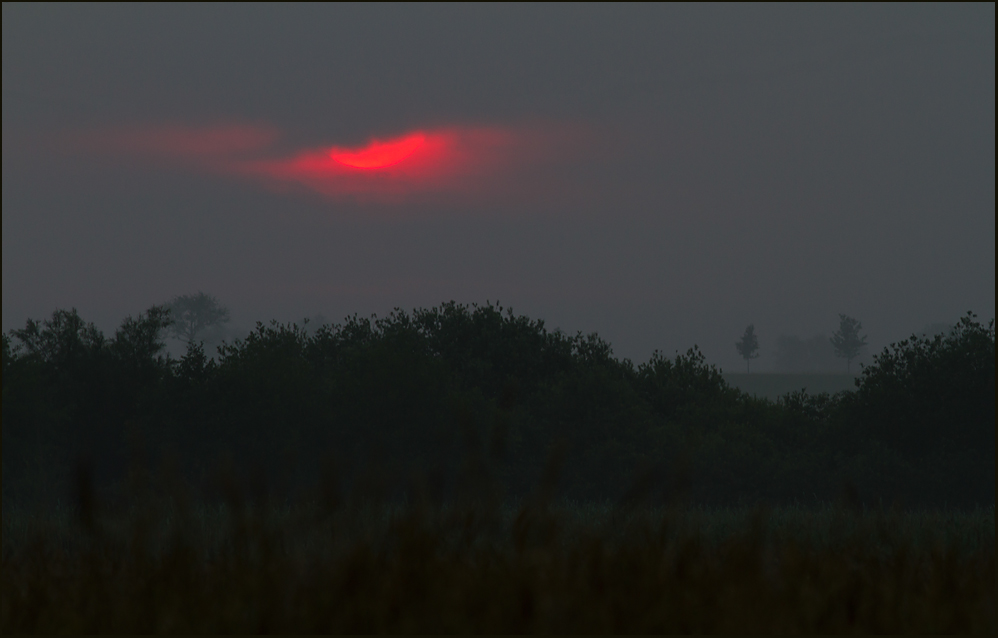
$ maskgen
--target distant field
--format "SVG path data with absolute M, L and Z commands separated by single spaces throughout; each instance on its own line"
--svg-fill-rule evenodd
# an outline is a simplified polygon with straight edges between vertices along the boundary
M 722 375 L 728 384 L 760 398 L 776 399 L 787 393 L 804 389 L 810 394 L 816 394 L 824 392 L 832 393 L 855 389 L 854 379 L 859 375 L 836 373 L 726 373 Z

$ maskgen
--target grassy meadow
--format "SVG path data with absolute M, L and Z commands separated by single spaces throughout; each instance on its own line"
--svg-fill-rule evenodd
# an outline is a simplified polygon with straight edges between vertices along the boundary
M 814 503 L 774 508 L 623 505 L 606 502 L 548 502 L 539 497 L 508 503 L 433 504 L 422 501 L 377 504 L 371 500 L 328 498 L 309 501 L 250 504 L 237 498 L 212 505 L 167 498 L 125 511 L 60 507 L 41 513 L 6 508 L 3 518 L 3 633 L 62 633 L 475 632 L 504 633 L 541 632 L 902 632 L 993 633 L 995 628 L 995 577 L 994 508 L 958 511 L 871 509 Z

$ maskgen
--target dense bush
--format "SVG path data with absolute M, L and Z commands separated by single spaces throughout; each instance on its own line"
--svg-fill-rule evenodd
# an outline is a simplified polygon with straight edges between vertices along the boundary
M 103 486 L 141 478 L 137 470 L 170 456 L 186 481 L 206 489 L 220 463 L 253 472 L 289 492 L 314 482 L 333 466 L 346 482 L 369 481 L 399 497 L 419 485 L 431 495 L 452 497 L 467 492 L 515 497 L 556 476 L 562 495 L 585 498 L 689 498 L 710 502 L 831 500 L 846 492 L 865 502 L 882 500 L 962 505 L 994 502 L 995 330 L 966 316 L 949 336 L 904 341 L 887 348 L 863 374 L 855 392 L 833 396 L 792 393 L 775 402 L 755 399 L 729 386 L 696 348 L 670 359 L 658 353 L 639 366 L 614 358 L 610 345 L 594 334 L 570 336 L 496 306 L 462 306 L 452 302 L 430 310 L 397 311 L 381 319 L 354 318 L 310 332 L 296 325 L 260 324 L 246 339 L 225 345 L 211 358 L 195 343 L 179 361 L 164 355 L 159 338 L 169 319 L 160 307 L 126 321 L 110 339 L 69 310 L 3 336 L 3 499 L 63 498 L 73 464 L 88 459 Z
M 864 370 L 856 392 L 843 407 L 844 430 L 855 440 L 894 458 L 893 463 L 911 466 L 913 471 L 911 487 L 935 501 L 958 500 L 994 501 L 995 474 L 995 340 L 994 321 L 982 326 L 969 312 L 948 334 L 929 338 L 916 336 L 892 345 L 874 358 L 874 364 Z M 874 476 L 865 482 L 879 482 Z

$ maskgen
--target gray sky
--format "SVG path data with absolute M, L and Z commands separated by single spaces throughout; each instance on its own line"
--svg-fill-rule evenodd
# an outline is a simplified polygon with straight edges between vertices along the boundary
M 457 302 L 495 301 L 567 331 L 598 331 L 620 355 L 643 362 L 655 348 L 671 353 L 698 343 L 711 361 L 735 372 L 742 366 L 733 344 L 753 322 L 764 354 L 754 369 L 769 367 L 778 334 L 832 333 L 842 312 L 859 318 L 877 349 L 933 322 L 953 322 L 969 309 L 989 320 L 995 313 L 995 5 L 761 6 L 383 6 L 3 5 L 3 10 L 3 330 L 72 306 L 108 331 L 123 318 L 176 295 L 204 289 L 231 307 L 236 322 L 296 320 L 319 313 L 330 319 Z M 502 147 L 474 142 L 475 174 L 386 198 L 249 175 L 250 162 L 280 162 L 314 149 L 351 148 L 413 131 L 499 132 L 512 142 Z M 270 139 L 215 156 L 197 143 Z M 189 145 L 163 150 L 163 130 Z

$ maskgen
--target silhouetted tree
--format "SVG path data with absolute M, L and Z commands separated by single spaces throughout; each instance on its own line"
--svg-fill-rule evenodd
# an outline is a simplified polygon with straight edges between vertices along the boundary
M 850 371 L 851 362 L 859 355 L 866 343 L 866 336 L 860 336 L 859 332 L 862 328 L 862 324 L 857 320 L 840 313 L 840 329 L 829 339 L 835 350 L 836 356 L 847 359 L 847 372 Z
M 994 503 L 995 346 L 993 321 L 983 326 L 970 314 L 945 335 L 914 337 L 872 357 L 852 392 L 835 395 L 795 392 L 772 402 L 733 389 L 696 348 L 670 359 L 657 352 L 641 365 L 615 359 L 609 344 L 595 335 L 568 335 L 496 306 L 450 304 L 372 319 L 353 317 L 308 333 L 298 325 L 260 324 L 245 338 L 222 345 L 215 359 L 207 357 L 200 342 L 191 342 L 180 361 L 164 355 L 159 337 L 170 318 L 159 307 L 125 320 L 110 339 L 72 311 L 56 311 L 48 321 L 31 321 L 2 339 L 3 424 L 2 485 L 5 507 L 11 497 L 58 503 L 80 455 L 91 458 L 96 488 L 117 489 L 137 481 L 161 454 L 176 455 L 178 475 L 191 485 L 211 489 L 211 469 L 219 458 L 278 480 L 272 486 L 307 487 L 325 472 L 332 454 L 344 486 L 360 484 L 369 471 L 387 493 L 402 494 L 410 476 L 422 481 L 430 498 L 449 498 L 496 482 L 510 498 L 529 494 L 556 449 L 565 455 L 557 490 L 573 498 L 612 498 L 629 493 L 635 468 L 652 467 L 670 482 L 651 499 L 680 497 L 723 504 L 758 499 L 831 499 L 848 480 L 865 500 L 903 498 L 905 502 L 966 505 Z M 749 363 L 759 352 L 753 325 L 737 347 Z
M 169 334 L 188 344 L 193 343 L 198 334 L 207 328 L 214 327 L 229 321 L 229 311 L 221 305 L 216 298 L 200 291 L 196 294 L 177 296 L 166 307 L 170 314 L 171 323 L 167 329 Z
M 754 325 L 748 325 L 744 334 L 740 341 L 735 344 L 740 356 L 746 360 L 747 372 L 750 372 L 750 360 L 758 358 L 758 348 L 759 350 L 758 340 L 754 332 Z

